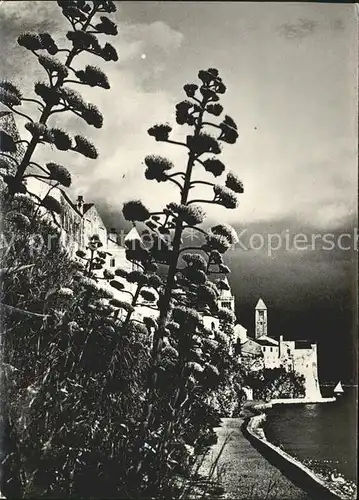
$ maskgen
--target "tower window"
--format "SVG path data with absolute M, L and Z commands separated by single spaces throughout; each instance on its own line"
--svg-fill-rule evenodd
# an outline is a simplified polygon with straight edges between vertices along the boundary
M 110 261 L 110 267 L 115 267 L 116 262 L 115 259 L 116 258 L 111 258 Z

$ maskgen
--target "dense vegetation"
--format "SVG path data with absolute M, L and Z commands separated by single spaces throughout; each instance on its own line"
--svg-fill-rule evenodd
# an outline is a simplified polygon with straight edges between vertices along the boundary
M 247 385 L 253 389 L 253 395 L 254 399 L 261 399 L 265 400 L 281 398 L 299 398 L 305 396 L 304 376 L 300 375 L 294 371 L 287 371 L 284 367 L 270 369 L 265 368 L 247 373 L 244 379 L 246 385 Z

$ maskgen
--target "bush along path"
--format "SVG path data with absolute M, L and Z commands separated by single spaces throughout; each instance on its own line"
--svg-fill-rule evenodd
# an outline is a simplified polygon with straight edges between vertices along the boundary
M 235 317 L 231 311 L 218 308 L 217 301 L 220 291 L 228 286 L 222 276 L 230 273 L 222 257 L 236 241 L 235 231 L 225 223 L 205 227 L 203 205 L 212 204 L 234 210 L 238 205 L 237 195 L 243 192 L 242 183 L 219 159 L 223 145 L 234 144 L 238 137 L 237 125 L 232 118 L 224 113 L 220 100 L 226 89 L 217 69 L 200 70 L 197 82 L 184 85 L 185 99 L 176 104 L 175 115 L 183 140 L 174 139 L 171 126 L 165 124 L 154 125 L 147 131 L 155 140 L 183 150 L 183 164 L 175 166 L 166 157 L 151 155 L 145 158 L 145 176 L 148 181 L 171 184 L 178 190 L 178 200 L 168 204 L 159 212 L 152 212 L 139 200 L 128 201 L 123 208 L 124 217 L 138 227 L 142 236 L 150 237 L 153 244 L 148 249 L 138 239 L 126 249 L 127 259 L 137 265 L 132 273 L 118 268 L 114 274 L 105 268 L 105 256 L 99 239 L 95 234 L 74 260 L 63 248 L 60 236 L 61 207 L 50 191 L 71 185 L 71 173 L 64 166 L 49 162 L 43 165 L 36 161 L 37 147 L 49 144 L 61 151 L 75 151 L 90 159 L 98 156 L 95 146 L 81 135 L 72 137 L 64 130 L 51 126 L 50 119 L 55 113 L 70 112 L 82 117 L 87 124 L 101 128 L 102 116 L 96 106 L 85 102 L 71 86 L 77 84 L 109 88 L 106 76 L 98 67 L 73 68 L 73 61 L 82 51 L 109 62 L 117 60 L 116 49 L 110 44 L 101 45 L 98 38 L 117 34 L 116 24 L 103 14 L 110 14 L 117 8 L 112 1 L 57 2 L 72 29 L 66 35 L 70 47 L 59 47 L 50 34 L 23 34 L 17 42 L 33 53 L 45 71 L 49 81 L 35 84 L 35 98 L 25 98 L 13 82 L 0 82 L 1 102 L 26 122 L 25 127 L 31 138 L 17 141 L 5 134 L 1 142 L 3 234 L 8 244 L 1 254 L 2 374 L 1 399 L 3 425 L 1 491 L 6 497 L 27 498 L 94 498 L 157 498 L 180 497 L 183 493 L 182 478 L 191 478 L 196 454 L 216 440 L 213 429 L 219 422 L 218 400 L 224 390 L 235 398 L 240 392 L 241 370 L 236 357 L 230 354 Z M 48 192 L 43 199 L 29 192 L 25 181 L 30 175 L 47 184 Z M 157 312 L 157 317 L 139 320 L 135 310 L 145 302 Z M 210 331 L 203 323 L 203 314 L 218 318 L 220 327 Z M 20 110 L 24 105 L 36 105 L 40 115 L 36 118 Z M 186 233 L 198 232 L 197 245 L 186 245 Z M 130 295 L 130 301 L 116 299 L 120 290 Z M 21 161 L 15 154 L 20 143 L 25 145 Z M 50 241 L 52 245 L 34 245 L 34 240 Z M 197 187 L 208 196 L 196 196 Z

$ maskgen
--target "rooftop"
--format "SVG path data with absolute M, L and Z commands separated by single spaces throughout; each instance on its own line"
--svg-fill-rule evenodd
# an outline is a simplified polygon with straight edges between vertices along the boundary
M 267 336 L 263 336 L 255 340 L 255 343 L 256 341 L 259 345 L 270 346 L 278 346 L 278 341 Z
M 126 236 L 124 240 L 126 242 L 124 243 L 131 241 L 141 241 L 141 238 L 136 228 L 137 227 L 133 227 Z
M 221 281 L 225 282 L 228 287 L 228 289 L 220 289 L 220 294 L 219 298 L 220 300 L 227 299 L 232 299 L 233 297 L 233 296 L 229 282 L 227 276 L 223 276 L 225 277 L 221 277 Z

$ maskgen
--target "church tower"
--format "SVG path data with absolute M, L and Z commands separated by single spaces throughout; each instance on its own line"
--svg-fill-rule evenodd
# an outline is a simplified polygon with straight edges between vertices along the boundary
M 267 308 L 265 304 L 262 299 L 259 299 L 255 309 L 255 339 L 257 339 L 263 336 L 267 336 Z

